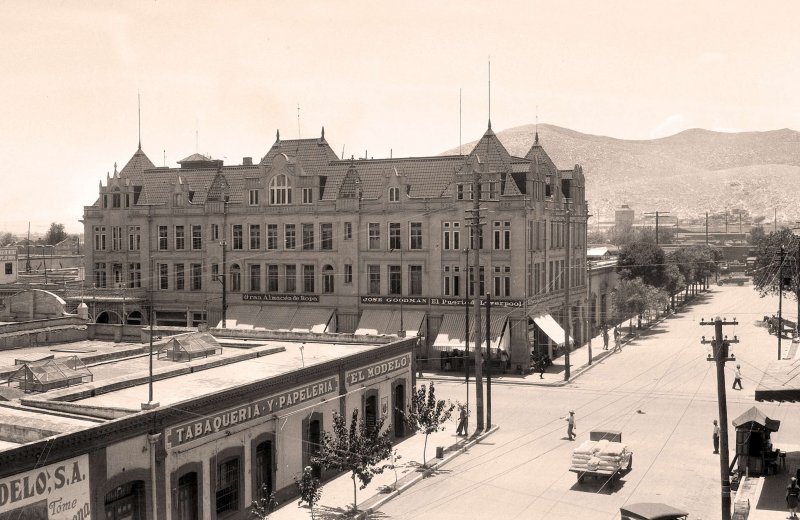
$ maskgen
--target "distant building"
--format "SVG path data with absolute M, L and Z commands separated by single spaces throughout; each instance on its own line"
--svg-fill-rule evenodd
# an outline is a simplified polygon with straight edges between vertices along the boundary
M 615 210 L 615 227 L 619 230 L 624 229 L 628 229 L 632 227 L 634 222 L 634 210 L 627 205 L 622 205 L 621 207 Z
M 179 161 L 179 168 L 156 168 L 140 147 L 124 168 L 100 183 L 98 201 L 84 209 L 87 283 L 95 288 L 71 299 L 76 304 L 82 297 L 95 321 L 146 323 L 151 307 L 158 325 L 196 326 L 202 323 L 228 328 L 343 332 L 374 331 L 385 334 L 421 335 L 420 358 L 438 360 L 442 353 L 464 347 L 464 298 L 493 296 L 492 337 L 494 355 L 505 349 L 512 363 L 528 363 L 530 343 L 548 348 L 548 332 L 534 325 L 537 317 L 554 315 L 559 323 L 563 322 L 565 286 L 570 272 L 572 333 L 580 342 L 585 338 L 582 312 L 586 297 L 585 229 L 587 214 L 582 167 L 558 170 L 537 139 L 524 158 L 510 155 L 490 127 L 468 155 L 348 160 L 338 158 L 323 135 L 314 139 L 276 140 L 258 163 L 247 157 L 237 166 L 196 154 Z M 472 231 L 468 219 L 473 205 L 473 173 L 479 175 L 483 226 L 477 241 L 482 252 L 480 269 L 464 270 Z M 570 209 L 570 265 L 566 265 L 566 209 Z M 223 323 L 223 279 L 225 286 L 226 319 Z M 468 296 L 468 281 L 477 279 L 476 287 Z
M 18 277 L 18 270 L 17 247 L 0 247 L 0 285 L 11 284 L 16 282 Z

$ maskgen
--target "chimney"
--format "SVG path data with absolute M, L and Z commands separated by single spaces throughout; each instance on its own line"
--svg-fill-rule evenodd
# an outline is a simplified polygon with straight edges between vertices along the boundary
M 242 161 L 242 165 L 250 166 L 253 165 L 253 161 L 252 157 L 243 157 Z

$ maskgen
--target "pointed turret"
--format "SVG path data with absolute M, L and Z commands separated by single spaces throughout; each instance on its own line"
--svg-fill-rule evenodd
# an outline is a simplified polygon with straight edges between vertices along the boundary
M 487 130 L 471 152 L 470 156 L 478 156 L 485 169 L 482 171 L 494 171 L 492 172 L 510 171 L 512 159 L 510 154 L 502 144 L 491 128 L 490 121 Z

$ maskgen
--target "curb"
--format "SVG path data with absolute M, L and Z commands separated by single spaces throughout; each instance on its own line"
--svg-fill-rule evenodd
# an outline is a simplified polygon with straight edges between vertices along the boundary
M 493 433 L 499 430 L 499 426 L 495 424 L 492 428 L 477 436 L 474 436 L 462 445 L 456 444 L 449 455 L 432 465 L 425 471 L 417 473 L 408 481 L 399 486 L 394 490 L 382 496 L 372 504 L 373 500 L 381 494 L 375 495 L 364 502 L 365 505 L 371 502 L 371 505 L 363 508 L 359 507 L 360 511 L 354 518 L 360 520 L 366 519 L 386 503 L 416 484 L 421 480 L 428 477 L 433 472 L 444 466 L 467 450 Z

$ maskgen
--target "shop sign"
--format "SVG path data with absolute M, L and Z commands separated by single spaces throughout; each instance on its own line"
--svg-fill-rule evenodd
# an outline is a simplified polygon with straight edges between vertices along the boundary
M 361 296 L 361 304 L 397 304 L 420 305 L 428 305 L 428 298 L 423 297 L 395 296 Z
M 411 355 L 409 353 L 384 361 L 378 362 L 372 365 L 355 370 L 346 372 L 345 379 L 348 385 L 352 385 L 367 381 L 387 374 L 408 368 L 411 364 Z
M 184 444 L 225 430 L 233 426 L 250 422 L 267 415 L 276 414 L 282 410 L 292 407 L 337 391 L 338 385 L 338 379 L 335 375 L 326 379 L 305 385 L 245 404 L 194 420 L 175 427 L 169 428 L 166 435 L 166 444 L 168 448 L 178 447 Z
M 308 294 L 288 294 L 266 293 L 244 293 L 242 296 L 243 301 L 274 302 L 285 302 L 308 303 L 317 303 L 321 300 L 318 295 Z
M 454 298 L 431 298 L 431 305 L 455 306 L 459 306 L 463 307 L 468 302 L 464 299 Z M 512 300 L 492 299 L 492 307 L 502 307 L 521 308 L 525 305 L 523 300 Z M 483 307 L 487 304 L 485 299 L 480 299 L 480 306 Z
M 17 261 L 17 248 L 0 248 L 0 261 Z
M 76 458 L 49 465 L 8 478 L 0 479 L 0 516 L 11 519 L 64 520 L 82 519 L 87 520 L 91 518 L 90 498 L 89 465 L 88 455 L 82 455 Z

